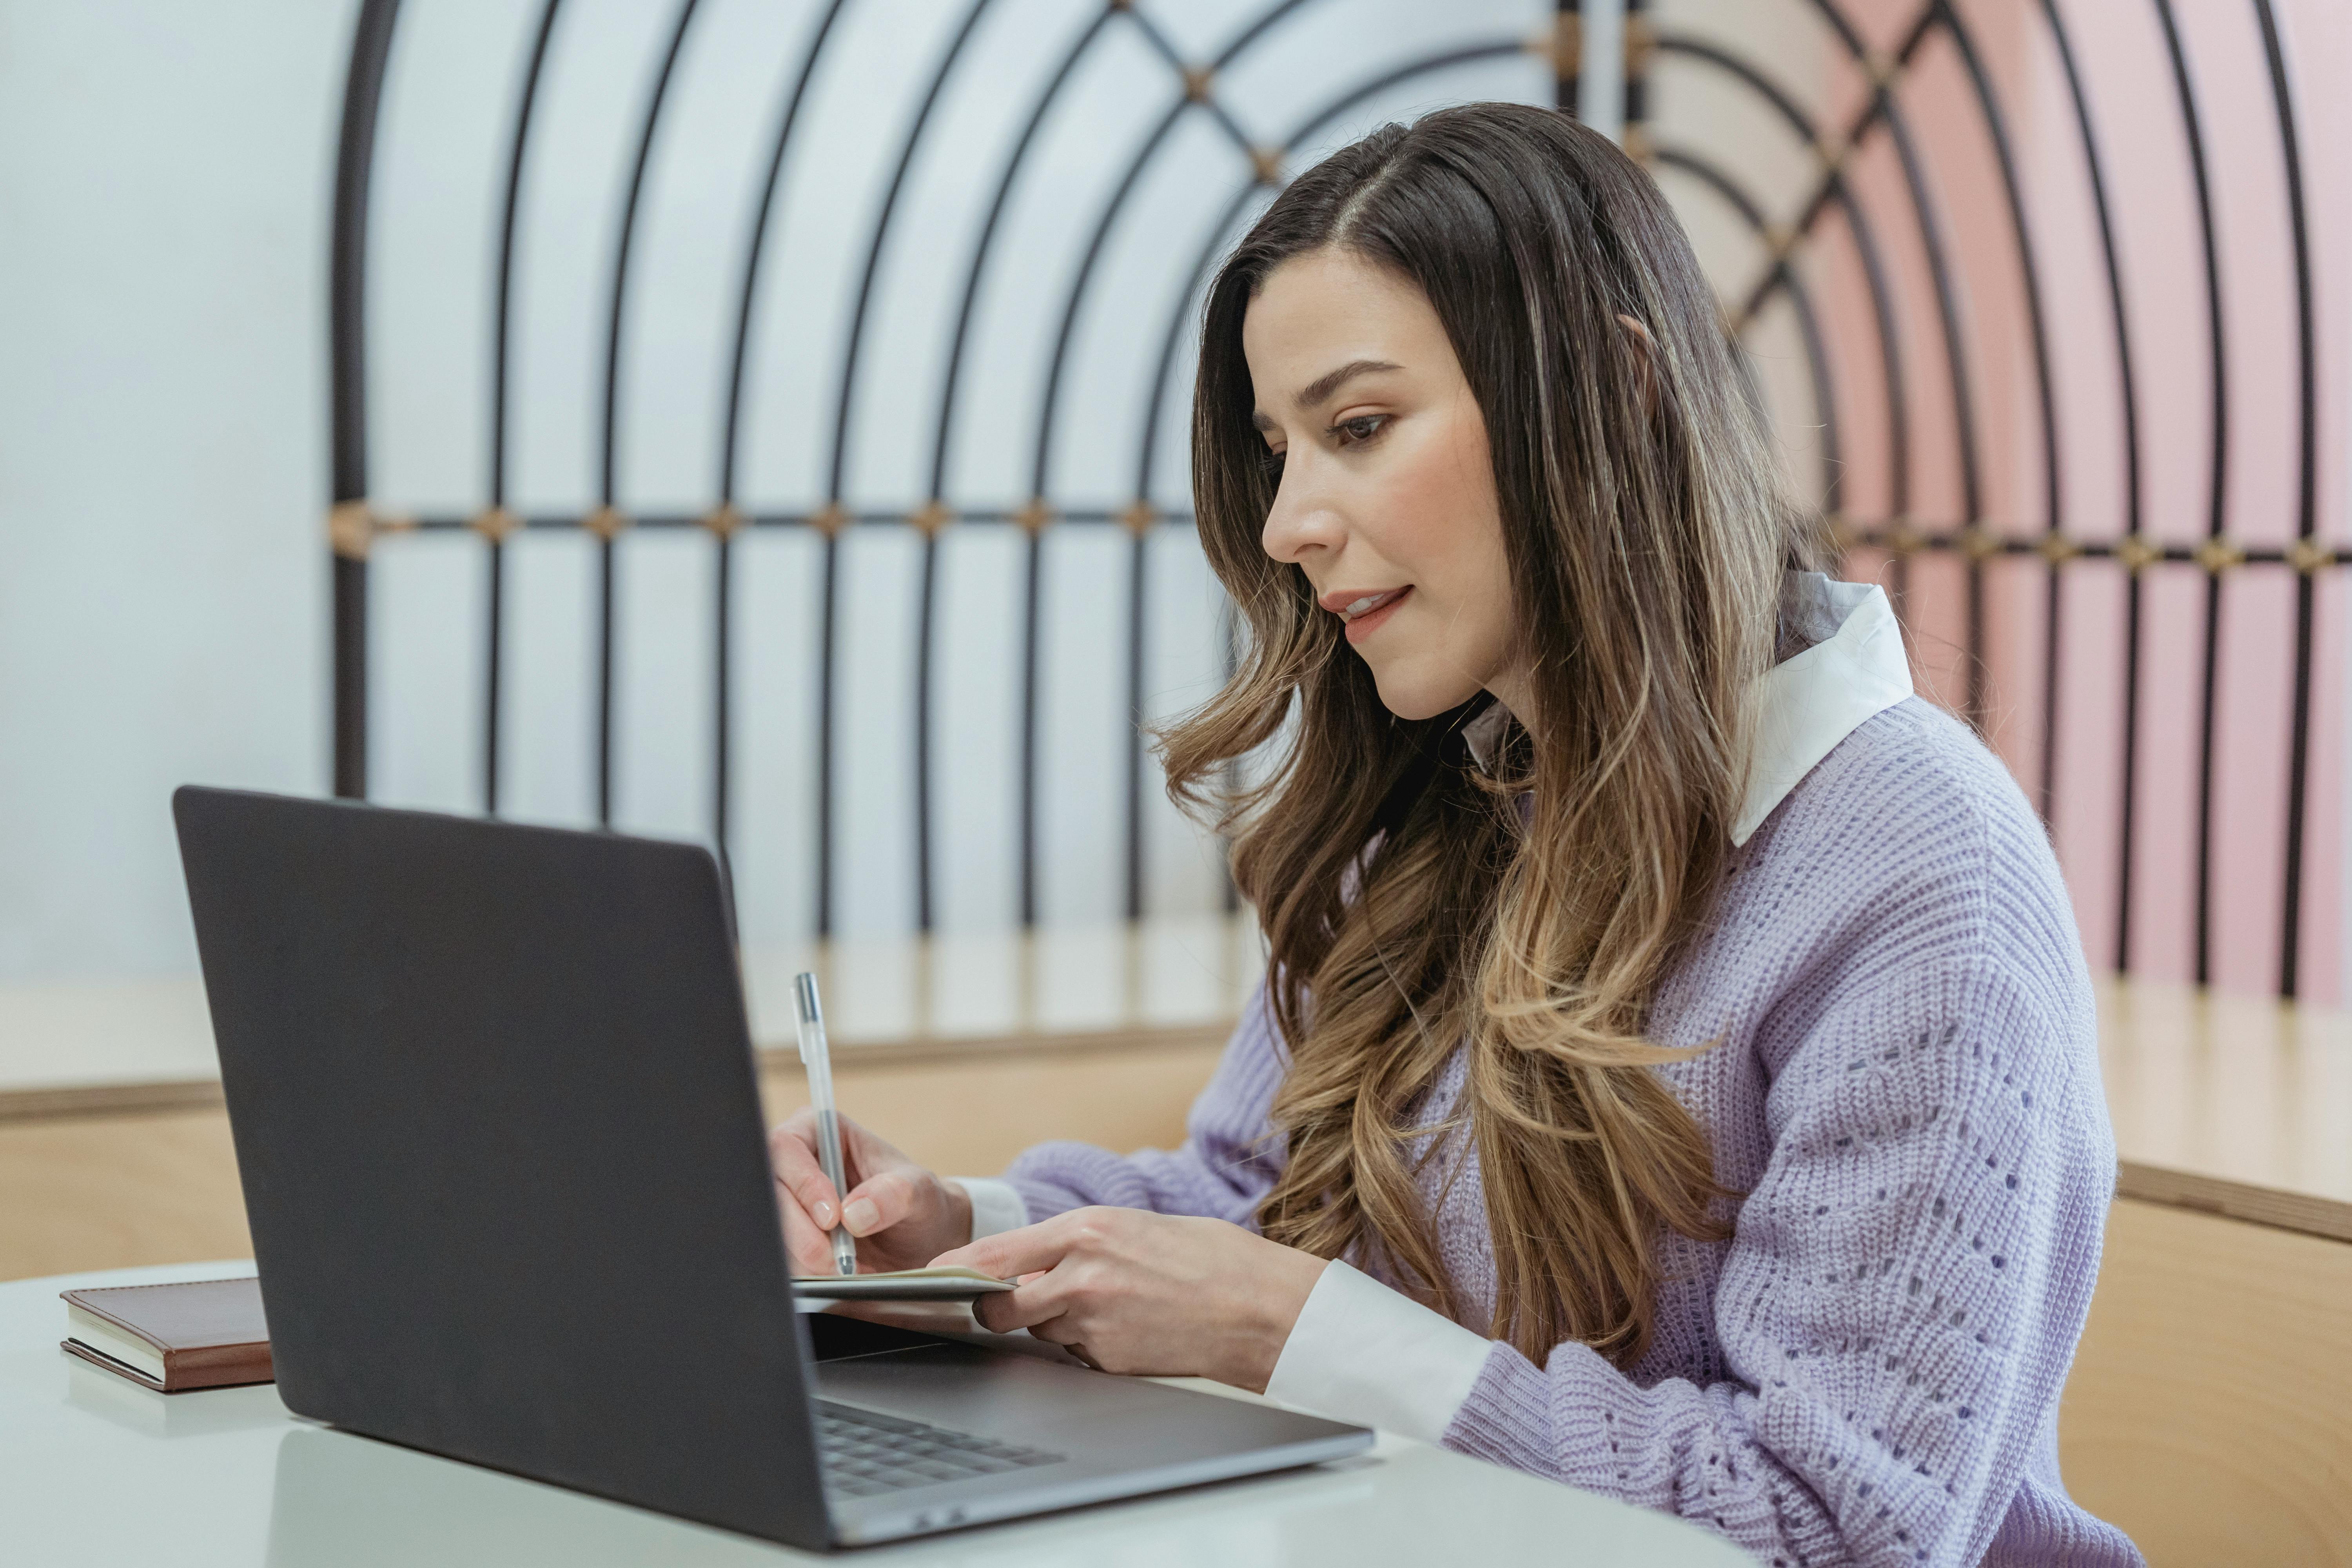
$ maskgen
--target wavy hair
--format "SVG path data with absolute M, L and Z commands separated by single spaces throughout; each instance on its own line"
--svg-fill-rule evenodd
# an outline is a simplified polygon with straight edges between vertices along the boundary
M 1234 837 L 1233 872 L 1269 938 L 1270 1004 L 1291 1060 L 1272 1110 L 1287 1162 L 1257 1215 L 1267 1237 L 1321 1256 L 1369 1258 L 1450 1317 L 1465 1311 L 1442 1267 L 1415 1173 L 1447 1142 L 1427 1124 L 1430 1086 L 1454 1050 L 1468 1050 L 1465 1087 L 1450 1122 L 1476 1149 L 1498 1280 L 1491 1322 L 1472 1325 L 1537 1359 L 1572 1339 L 1629 1366 L 1649 1344 L 1662 1231 L 1710 1240 L 1729 1233 L 1706 1133 L 1652 1069 L 1675 1056 L 1644 1037 L 1649 999 L 1711 908 L 1744 790 L 1755 681 L 1773 659 L 1782 571 L 1820 560 L 1819 521 L 1795 511 L 1691 247 L 1653 181 L 1607 140 L 1557 112 L 1481 103 L 1387 127 L 1333 155 L 1284 190 L 1222 268 L 1207 297 L 1192 435 L 1197 515 L 1203 548 L 1247 623 L 1238 673 L 1216 697 L 1162 735 L 1172 795 Z M 1425 721 L 1394 717 L 1299 568 L 1267 557 L 1259 542 L 1279 480 L 1266 469 L 1242 337 L 1244 314 L 1276 267 L 1325 247 L 1343 249 L 1413 283 L 1441 319 L 1486 426 L 1510 578 L 1515 648 L 1536 709 L 1507 726 L 1490 773 L 1472 764 L 1456 732 L 1483 700 Z M 1255 753 L 1268 763 L 1249 785 L 1231 763 Z

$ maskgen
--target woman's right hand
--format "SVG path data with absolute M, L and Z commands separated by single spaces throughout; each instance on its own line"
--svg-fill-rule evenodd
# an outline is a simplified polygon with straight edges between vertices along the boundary
M 836 1274 L 829 1232 L 844 1223 L 856 1241 L 861 1273 L 922 1268 L 939 1254 L 971 1242 L 972 1221 L 971 1199 L 961 1184 L 936 1175 L 845 1117 L 838 1117 L 848 1194 L 837 1194 L 818 1161 L 815 1111 L 804 1107 L 771 1131 L 770 1150 L 790 1263 L 795 1275 L 831 1278 Z

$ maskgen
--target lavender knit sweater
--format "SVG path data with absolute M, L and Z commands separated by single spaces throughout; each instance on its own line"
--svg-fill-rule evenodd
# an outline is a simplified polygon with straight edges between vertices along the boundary
M 1710 1132 L 1719 1180 L 1746 1196 L 1727 1244 L 1665 1237 L 1654 1346 L 1628 1373 L 1579 1342 L 1558 1345 L 1539 1366 L 1499 1342 L 1443 1438 L 1447 1447 L 1706 1524 L 1771 1563 L 2137 1563 L 2129 1541 L 2073 1503 L 2060 1479 L 2054 1436 L 2059 1398 L 2095 1282 L 2116 1161 L 2095 1062 L 2093 1004 L 2064 888 L 2042 830 L 2002 767 L 1961 725 L 1915 698 L 1865 721 L 1804 779 L 1738 854 L 1715 924 L 1655 997 L 1650 1033 L 1667 1046 L 1721 1045 L 1658 1071 Z M 1093 1203 L 1251 1222 L 1283 1159 L 1266 1116 L 1285 1060 L 1261 1000 L 1250 1008 L 1191 1116 L 1184 1147 L 1123 1157 L 1074 1142 L 1034 1148 L 1007 1173 L 1034 1220 Z M 1493 1261 L 1475 1153 L 1457 1132 L 1444 1157 L 1423 1166 L 1447 1270 L 1475 1326 L 1494 1300 Z M 1439 1114 L 1461 1087 L 1460 1057 L 1433 1091 Z

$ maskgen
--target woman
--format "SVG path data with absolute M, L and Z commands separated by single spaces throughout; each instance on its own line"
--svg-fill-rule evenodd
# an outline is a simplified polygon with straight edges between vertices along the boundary
M 1703 1521 L 1772 1563 L 2136 1562 L 2131 1546 L 2069 1500 L 2056 1469 L 2054 1411 L 2094 1283 L 2115 1160 L 2095 1068 L 2091 997 L 2065 892 L 2044 835 L 2000 763 L 1960 724 L 1912 697 L 1899 632 L 1881 592 L 1819 575 L 1819 526 L 1789 508 L 1699 268 L 1658 190 L 1609 142 L 1553 112 L 1481 104 L 1387 128 L 1321 163 L 1282 194 L 1221 271 L 1207 301 L 1192 436 L 1200 537 L 1251 629 L 1240 674 L 1165 742 L 1179 797 L 1217 805 L 1270 946 L 1270 975 L 1192 1111 L 1185 1146 L 1124 1158 L 1074 1143 L 1032 1149 L 1001 1181 L 945 1181 L 857 1131 L 845 1205 L 815 1169 L 804 1117 L 777 1131 L 780 1199 L 796 1267 L 823 1273 L 836 1207 L 871 1268 L 962 1263 L 1023 1282 L 977 1310 L 1115 1372 L 1202 1374 Z M 1264 784 L 1221 797 L 1229 761 L 1270 743 L 1281 761 Z

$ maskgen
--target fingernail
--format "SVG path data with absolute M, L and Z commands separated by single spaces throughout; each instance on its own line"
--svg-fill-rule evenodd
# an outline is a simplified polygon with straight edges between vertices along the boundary
M 858 1198 L 847 1204 L 843 1212 L 844 1224 L 854 1233 L 862 1235 L 873 1227 L 878 1219 L 878 1210 L 871 1201 Z
M 835 1212 L 832 1203 L 820 1200 L 814 1206 L 812 1217 L 822 1227 L 832 1228 L 835 1222 Z

